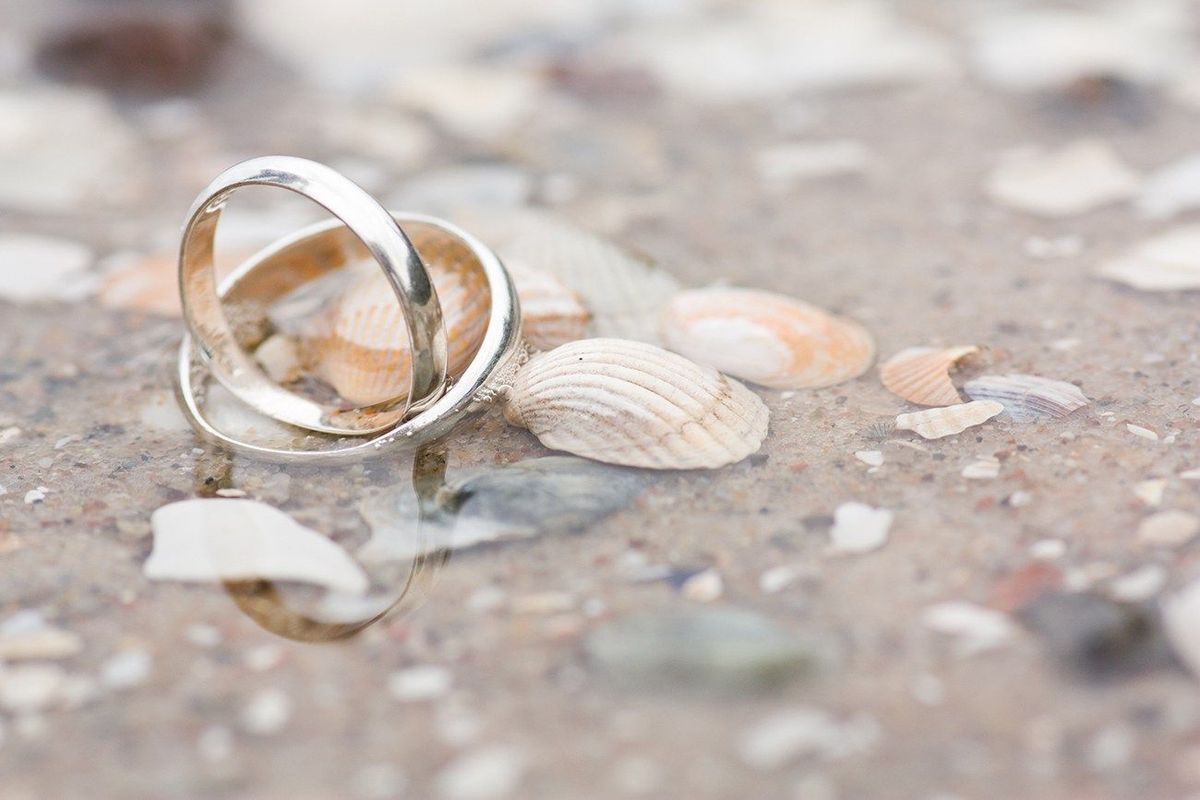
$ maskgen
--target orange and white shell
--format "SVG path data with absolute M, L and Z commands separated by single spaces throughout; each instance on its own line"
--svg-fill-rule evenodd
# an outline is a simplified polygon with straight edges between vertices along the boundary
M 373 262 L 345 267 L 352 272 L 342 290 L 301 334 L 301 352 L 306 368 L 333 387 L 344 400 L 357 405 L 367 405 L 406 395 L 411 381 L 411 353 L 403 311 L 385 275 Z M 426 265 L 441 304 L 448 338 L 448 371 L 451 376 L 461 375 L 479 348 L 488 323 L 491 294 L 484 274 L 476 265 L 459 261 L 427 259 Z
M 652 345 L 630 340 L 597 338 L 574 341 L 533 357 L 518 371 L 505 398 L 504 413 L 508 422 L 529 429 L 545 446 L 608 463 L 659 469 L 714 468 L 739 461 L 758 450 L 766 435 L 769 413 L 763 401 L 746 387 L 714 370 Z
M 908 401 L 919 405 L 934 406 L 946 406 L 960 403 L 962 399 L 949 377 L 949 371 L 956 362 L 965 356 L 978 352 L 978 346 L 962 346 L 948 348 L 913 347 L 900 351 L 880 366 L 880 378 L 886 389 Z
M 865 372 L 873 360 L 875 349 L 871 335 L 857 323 L 792 298 L 769 292 L 736 288 L 716 287 L 680 292 L 666 306 L 660 318 L 660 333 L 667 348 L 738 378 L 778 389 L 815 388 L 830 386 L 855 378 Z
M 591 315 L 579 295 L 550 273 L 534 268 L 519 260 L 511 259 L 504 263 L 512 279 L 520 302 L 522 319 L 522 333 L 527 344 L 535 350 L 549 350 L 562 344 L 586 337 Z
M 1003 412 L 1005 407 L 998 402 L 987 400 L 982 400 L 898 415 L 896 419 L 896 429 L 913 431 L 926 439 L 935 439 L 960 433 L 971 427 L 981 424 Z

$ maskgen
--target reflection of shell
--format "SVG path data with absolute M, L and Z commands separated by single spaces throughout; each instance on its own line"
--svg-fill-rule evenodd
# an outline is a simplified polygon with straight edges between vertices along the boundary
M 880 367 L 881 381 L 888 390 L 902 398 L 916 404 L 931 406 L 948 406 L 962 401 L 949 376 L 948 371 L 960 358 L 979 351 L 976 346 L 961 346 L 946 349 L 919 347 L 908 348 L 896 354 Z
M 662 469 L 713 468 L 738 461 L 758 450 L 767 430 L 768 410 L 761 400 L 744 386 L 710 369 L 646 343 L 614 339 L 585 339 L 534 356 L 517 374 L 503 413 L 511 423 L 528 428 L 544 445 L 604 462 Z
M 549 350 L 562 344 L 586 337 L 590 314 L 577 294 L 552 275 L 544 271 L 535 269 L 520 261 L 511 260 L 505 264 L 512 278 L 520 301 L 522 316 L 522 331 L 525 339 L 530 346 L 538 350 Z
M 411 356 L 403 312 L 386 277 L 373 261 L 362 261 L 305 285 L 278 302 L 270 315 L 276 327 L 299 339 L 304 363 L 317 376 L 329 383 L 348 402 L 364 406 L 407 394 L 410 382 Z M 440 301 L 446 325 L 449 348 L 448 369 L 451 376 L 460 375 L 478 349 L 488 323 L 490 293 L 485 276 L 475 263 L 451 258 L 432 258 L 423 249 L 426 265 Z
M 966 383 L 963 388 L 970 398 L 977 400 L 994 400 L 1003 405 L 1005 411 L 1016 421 L 1027 422 L 1046 417 L 1053 418 L 1062 418 L 1089 403 L 1088 398 L 1074 384 L 1031 375 L 1011 374 L 1002 376 L 994 375 L 982 376 Z
M 982 400 L 898 415 L 896 419 L 897 429 L 914 431 L 926 439 L 935 439 L 959 433 L 970 427 L 980 424 L 1002 412 L 1005 408 L 998 402 Z
M 833 385 L 861 375 L 869 366 L 874 355 L 874 343 L 869 333 L 857 323 L 832 315 L 816 307 L 773 293 L 743 289 L 715 287 L 681 292 L 665 307 L 660 324 L 663 340 L 667 347 L 699 362 L 708 364 L 736 377 L 774 388 L 813 388 Z
M 661 308 L 680 287 L 673 277 L 613 243 L 549 214 L 528 210 L 490 208 L 485 212 L 465 212 L 454 215 L 456 220 L 495 250 L 506 264 L 516 262 L 551 274 L 580 295 L 591 316 L 590 335 L 619 337 L 659 343 L 655 322 Z

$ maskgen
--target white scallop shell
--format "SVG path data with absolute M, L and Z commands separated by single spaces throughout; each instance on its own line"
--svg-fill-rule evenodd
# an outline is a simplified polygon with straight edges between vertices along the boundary
M 993 400 L 1002 404 L 1005 410 L 1015 421 L 1027 422 L 1042 418 L 1064 418 L 1074 411 L 1087 405 L 1089 400 L 1078 387 L 1070 383 L 1032 375 L 1018 374 L 1003 375 L 985 375 L 967 382 L 963 390 L 974 400 Z
M 491 208 L 478 212 L 463 211 L 453 218 L 493 248 L 505 264 L 516 262 L 552 275 L 578 294 L 591 315 L 589 334 L 593 336 L 616 337 L 659 343 L 656 321 L 661 307 L 680 289 L 679 284 L 671 275 L 609 241 L 547 213 L 524 209 Z
M 527 344 L 536 350 L 549 350 L 562 344 L 587 337 L 590 314 L 579 295 L 548 272 L 535 269 L 518 260 L 510 259 L 504 263 L 512 278 L 520 302 L 522 319 L 522 333 Z
M 758 450 L 766 434 L 769 414 L 763 401 L 741 384 L 715 371 L 655 346 L 628 340 L 599 338 L 576 341 L 534 356 L 519 370 L 505 400 L 504 415 L 512 423 L 531 430 L 545 446 L 608 463 L 662 469 L 714 468 L 739 461 Z
M 861 375 L 869 366 L 874 356 L 874 340 L 861 325 L 800 301 L 771 292 L 726 287 L 681 291 L 664 307 L 659 328 L 666 346 L 692 359 L 742 379 L 773 388 L 815 388 L 834 385 Z
M 933 408 L 917 412 L 901 414 L 896 417 L 896 429 L 913 431 L 926 439 L 935 439 L 960 433 L 968 428 L 978 425 L 1001 413 L 1005 408 L 999 402 L 981 400 L 940 408 Z

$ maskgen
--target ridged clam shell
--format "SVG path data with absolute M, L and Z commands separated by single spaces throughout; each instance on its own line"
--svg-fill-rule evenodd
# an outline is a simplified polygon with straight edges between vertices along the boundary
M 403 312 L 386 277 L 373 261 L 358 261 L 306 285 L 278 302 L 272 310 L 271 318 L 276 327 L 298 339 L 303 365 L 314 375 L 329 383 L 345 401 L 364 406 L 407 394 L 410 381 L 411 356 Z M 443 310 L 448 339 L 448 370 L 451 376 L 460 375 L 477 351 L 486 330 L 490 306 L 490 292 L 485 276 L 476 264 L 456 257 L 441 257 L 427 245 L 420 248 Z
M 873 339 L 861 325 L 805 303 L 775 293 L 745 289 L 714 287 L 681 292 L 668 303 L 660 318 L 660 332 L 667 347 L 691 359 L 712 366 L 733 376 L 769 387 L 785 389 L 827 387 L 859 376 L 870 366 L 875 352 Z
M 961 402 L 961 397 L 949 377 L 949 370 L 958 360 L 970 354 L 978 352 L 978 346 L 960 346 L 951 348 L 912 347 L 901 351 L 886 361 L 880 368 L 881 381 L 888 390 L 909 402 L 929 406 L 948 406 Z
M 576 341 L 534 356 L 519 370 L 505 399 L 504 413 L 509 422 L 528 429 L 546 446 L 607 463 L 662 469 L 714 468 L 739 461 L 758 450 L 766 434 L 769 412 L 761 399 L 741 384 L 711 369 L 649 344 L 627 340 L 599 338 Z
M 494 249 L 506 264 L 517 263 L 549 273 L 578 294 L 591 316 L 589 335 L 633 339 L 659 344 L 656 317 L 663 306 L 680 288 L 679 283 L 669 274 L 615 244 L 552 215 L 526 209 L 488 209 L 484 211 L 462 211 L 454 218 Z
M 1071 383 L 1025 374 L 985 375 L 967 382 L 963 387 L 967 395 L 976 400 L 989 400 L 999 402 L 1015 421 L 1028 422 L 1043 418 L 1064 418 L 1074 411 L 1087 405 L 1089 401 L 1079 388 Z
M 518 260 L 510 259 L 505 265 L 511 275 L 520 301 L 522 316 L 522 333 L 527 343 L 535 350 L 549 350 L 562 344 L 586 337 L 590 314 L 579 295 L 548 272 L 536 269 Z
M 988 400 L 980 400 L 939 408 L 933 408 L 917 412 L 898 415 L 896 419 L 896 429 L 913 431 L 926 439 L 935 439 L 960 433 L 969 428 L 982 423 L 1001 413 L 1005 409 L 1001 403 Z

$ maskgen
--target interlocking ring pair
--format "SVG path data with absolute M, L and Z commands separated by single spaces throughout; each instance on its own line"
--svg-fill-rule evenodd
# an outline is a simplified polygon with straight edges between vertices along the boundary
M 395 448 L 411 449 L 438 438 L 487 401 L 518 363 L 523 352 L 520 308 L 513 282 L 498 257 L 483 243 L 447 221 L 418 214 L 390 212 L 350 180 L 326 166 L 299 157 L 269 156 L 245 160 L 222 173 L 195 199 L 183 230 L 179 261 L 179 286 L 187 328 L 179 352 L 177 388 L 181 406 L 193 428 L 207 440 L 236 452 L 272 461 L 352 461 Z M 245 350 L 224 309 L 230 304 L 258 311 L 283 294 L 366 253 L 373 257 L 385 274 L 404 313 L 411 354 L 411 379 L 408 395 L 368 406 L 349 408 L 316 402 L 275 383 Z M 275 186 L 300 194 L 328 210 L 336 219 L 310 226 L 274 243 L 244 262 L 218 286 L 214 266 L 214 239 L 221 213 L 230 195 L 247 186 Z M 481 345 L 462 375 L 447 376 L 447 334 L 436 291 L 414 239 L 430 249 L 473 261 L 485 276 L 492 306 Z M 215 427 L 204 413 L 198 394 L 206 371 L 247 406 L 275 420 L 318 433 L 357 439 L 332 449 L 301 450 L 270 447 L 239 439 Z

